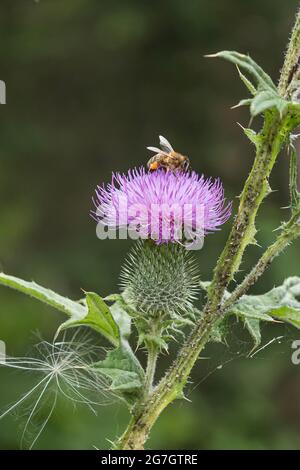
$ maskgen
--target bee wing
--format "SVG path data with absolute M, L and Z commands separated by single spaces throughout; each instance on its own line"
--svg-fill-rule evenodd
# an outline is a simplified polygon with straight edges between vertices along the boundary
M 170 152 L 174 151 L 174 150 L 168 140 L 164 137 L 160 135 L 159 137 L 161 149 L 169 153 Z
M 161 153 L 161 149 L 154 147 L 151 146 L 147 147 L 147 149 L 153 152 L 157 153 Z

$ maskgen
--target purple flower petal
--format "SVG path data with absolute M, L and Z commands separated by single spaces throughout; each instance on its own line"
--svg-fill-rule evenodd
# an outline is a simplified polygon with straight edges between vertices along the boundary
M 92 212 L 92 216 L 95 220 L 112 228 L 118 228 L 134 224 L 138 227 L 140 235 L 145 238 L 152 238 L 158 243 L 174 242 L 179 241 L 176 230 L 184 226 L 205 235 L 216 230 L 227 221 L 231 214 L 231 203 L 225 204 L 224 190 L 220 179 L 206 179 L 203 175 L 199 175 L 194 171 L 189 173 L 181 172 L 174 173 L 161 170 L 149 172 L 142 168 L 130 170 L 125 174 L 117 173 L 113 174 L 111 184 L 98 186 L 96 190 L 96 196 L 93 200 L 96 210 Z M 198 214 L 202 213 L 201 223 L 199 227 Z M 169 232 L 163 228 L 169 225 Z

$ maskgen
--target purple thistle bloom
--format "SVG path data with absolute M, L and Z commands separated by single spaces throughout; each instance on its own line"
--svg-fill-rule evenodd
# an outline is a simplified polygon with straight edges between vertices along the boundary
M 138 169 L 129 170 L 127 174 L 114 173 L 110 184 L 97 187 L 94 202 L 97 211 L 92 211 L 92 217 L 101 224 L 113 229 L 129 227 L 133 225 L 141 238 L 152 238 L 157 244 L 171 242 L 181 242 L 185 240 L 198 238 L 216 230 L 227 221 L 231 214 L 231 203 L 225 204 L 224 190 L 220 179 L 206 179 L 203 175 L 199 175 L 195 172 L 167 172 L 163 170 L 149 172 L 142 168 Z M 184 235 L 181 235 L 184 227 Z M 199 213 L 201 220 L 199 224 Z

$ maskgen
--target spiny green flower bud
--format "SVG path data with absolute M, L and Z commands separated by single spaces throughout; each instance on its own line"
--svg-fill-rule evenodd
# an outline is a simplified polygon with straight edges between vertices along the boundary
M 140 242 L 135 244 L 124 265 L 121 272 L 121 284 L 124 298 L 128 304 L 132 306 L 139 313 L 156 317 L 174 317 L 191 311 L 192 307 L 192 302 L 199 287 L 199 279 L 194 261 L 191 252 L 187 251 L 183 246 L 176 244 L 166 244 L 158 245 L 151 241 Z

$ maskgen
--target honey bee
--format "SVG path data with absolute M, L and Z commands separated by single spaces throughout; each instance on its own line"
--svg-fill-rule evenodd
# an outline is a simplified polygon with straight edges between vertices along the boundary
M 168 140 L 162 136 L 159 136 L 160 145 L 161 149 L 154 147 L 148 147 L 146 148 L 156 154 L 148 161 L 147 166 L 150 171 L 154 171 L 162 168 L 169 172 L 169 171 L 173 172 L 180 171 L 188 171 L 190 164 L 189 158 L 175 151 L 174 150 Z

